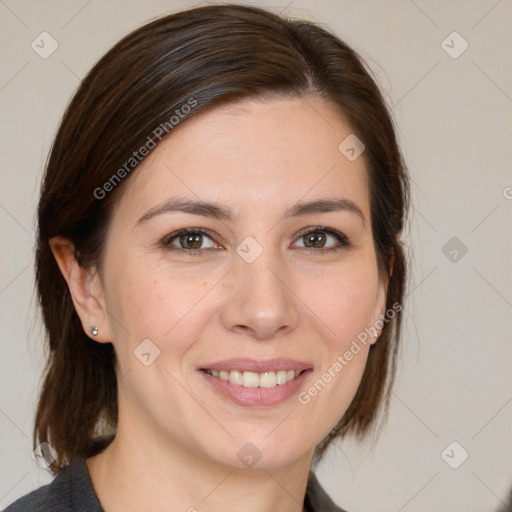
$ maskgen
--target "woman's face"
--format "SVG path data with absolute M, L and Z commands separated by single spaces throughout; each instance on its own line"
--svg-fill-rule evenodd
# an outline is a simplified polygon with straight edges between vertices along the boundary
M 119 429 L 161 450 L 163 446 L 195 455 L 205 462 L 235 466 L 280 467 L 312 454 L 314 447 L 345 414 L 362 376 L 369 348 L 356 337 L 374 324 L 385 307 L 385 285 L 379 281 L 371 228 L 368 179 L 363 156 L 349 160 L 338 146 L 353 132 L 335 107 L 319 97 L 245 101 L 197 115 L 178 127 L 144 159 L 127 184 L 112 215 L 101 270 L 101 290 L 107 311 L 105 325 L 117 353 L 120 409 Z

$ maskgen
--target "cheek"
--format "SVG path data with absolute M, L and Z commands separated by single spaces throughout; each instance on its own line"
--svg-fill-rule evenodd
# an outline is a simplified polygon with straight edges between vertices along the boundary
M 304 296 L 308 297 L 308 305 L 318 318 L 317 325 L 323 325 L 322 347 L 318 349 L 320 365 L 308 384 L 298 395 L 298 402 L 308 416 L 321 418 L 317 426 L 319 431 L 314 433 L 320 438 L 326 435 L 342 418 L 353 399 L 359 386 L 366 364 L 370 346 L 368 334 L 364 331 L 370 326 L 374 313 L 377 290 L 377 278 L 370 272 L 357 272 L 354 268 L 354 272 L 334 275 L 303 291 Z M 365 339 L 369 342 L 360 341 Z
M 170 269 L 162 265 L 149 263 L 138 260 L 124 259 L 122 265 L 111 266 L 107 288 L 110 292 L 107 301 L 113 334 L 113 341 L 119 356 L 125 363 L 123 367 L 133 362 L 133 352 L 143 340 L 150 339 L 164 356 L 170 352 L 169 361 L 179 361 L 181 356 L 204 328 L 211 315 L 206 313 L 210 301 L 202 298 L 215 282 L 214 276 L 194 277 L 183 272 L 178 275 Z
M 299 295 L 307 298 L 306 303 L 316 315 L 320 324 L 323 324 L 330 350 L 338 353 L 347 349 L 353 340 L 370 326 L 375 313 L 378 284 L 377 276 L 370 266 L 366 268 L 357 268 L 345 269 L 341 272 L 333 272 L 323 277 L 315 279 L 311 284 L 304 287 Z

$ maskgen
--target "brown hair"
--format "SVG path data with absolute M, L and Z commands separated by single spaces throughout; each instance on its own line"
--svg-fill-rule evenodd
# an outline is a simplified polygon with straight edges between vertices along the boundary
M 406 276 L 406 262 L 400 236 L 408 209 L 409 183 L 390 116 L 380 92 L 358 55 L 338 38 L 316 25 L 302 20 L 289 20 L 262 9 L 238 5 L 217 5 L 188 10 L 158 19 L 136 30 L 117 43 L 91 70 L 70 102 L 55 138 L 46 167 L 38 210 L 38 232 L 36 266 L 38 294 L 48 335 L 49 353 L 34 426 L 34 446 L 47 441 L 59 456 L 50 468 L 55 473 L 76 455 L 89 456 L 88 447 L 104 421 L 115 428 L 118 416 L 114 349 L 112 344 L 95 343 L 85 334 L 72 302 L 68 288 L 50 249 L 49 240 L 58 235 L 68 237 L 74 244 L 77 258 L 81 265 L 99 265 L 111 213 L 128 177 L 99 199 L 98 192 L 148 139 L 158 126 L 170 127 L 169 120 L 185 103 L 195 102 L 186 119 L 217 105 L 252 97 L 275 95 L 294 97 L 316 94 L 327 98 L 342 108 L 356 136 L 366 145 L 364 156 L 369 174 L 371 201 L 371 220 L 380 275 L 388 277 L 387 309 L 403 302 Z M 395 317 L 384 325 L 380 338 L 371 348 L 360 386 L 350 406 L 338 424 L 317 448 L 317 455 L 322 453 L 334 437 L 351 433 L 362 439 L 381 411 L 386 411 L 395 370 L 402 315 L 399 309 Z M 390 260 L 394 257 L 393 272 L 389 275 Z

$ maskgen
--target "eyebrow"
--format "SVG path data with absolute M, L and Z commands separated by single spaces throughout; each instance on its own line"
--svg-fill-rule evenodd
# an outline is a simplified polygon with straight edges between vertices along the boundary
M 154 217 L 165 213 L 182 212 L 232 222 L 236 220 L 237 216 L 233 210 L 228 207 L 212 202 L 175 198 L 173 198 L 145 212 L 138 220 L 136 224 L 142 224 Z M 283 218 L 290 218 L 317 213 L 324 213 L 340 211 L 352 212 L 360 217 L 364 227 L 367 223 L 363 212 L 359 206 L 351 200 L 342 198 L 334 199 L 318 199 L 307 202 L 298 202 L 285 211 Z

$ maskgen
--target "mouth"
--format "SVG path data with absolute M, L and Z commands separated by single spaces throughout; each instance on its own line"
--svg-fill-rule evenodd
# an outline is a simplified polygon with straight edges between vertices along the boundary
M 277 386 L 281 386 L 293 380 L 308 370 L 287 370 L 267 371 L 259 373 L 248 371 L 234 370 L 230 371 L 226 370 L 202 369 L 205 373 L 223 381 L 227 381 L 231 384 L 241 386 L 247 388 L 273 388 Z
M 295 395 L 304 384 L 308 376 L 313 370 L 312 364 L 289 359 L 278 359 L 263 361 L 259 361 L 247 359 L 233 359 L 220 362 L 206 364 L 198 369 L 215 392 L 232 402 L 247 407 L 262 407 L 275 406 L 286 401 Z

